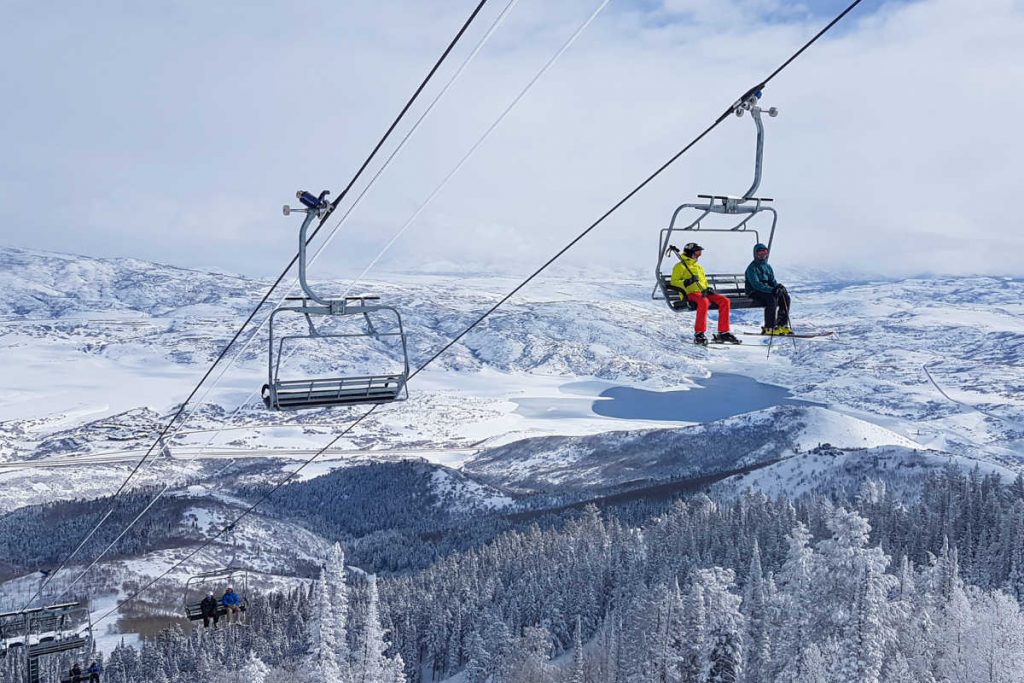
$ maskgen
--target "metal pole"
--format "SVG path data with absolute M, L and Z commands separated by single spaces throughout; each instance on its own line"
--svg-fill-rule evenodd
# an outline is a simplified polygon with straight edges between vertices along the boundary
M 747 200 L 753 197 L 759 186 L 761 181 L 763 156 L 764 130 L 760 108 L 755 105 L 749 109 L 756 126 L 757 133 L 756 140 L 755 165 L 754 176 L 753 182 L 749 189 L 743 194 L 743 199 Z

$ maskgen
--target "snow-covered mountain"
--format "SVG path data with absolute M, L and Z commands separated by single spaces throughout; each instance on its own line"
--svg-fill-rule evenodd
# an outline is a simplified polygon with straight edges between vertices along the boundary
M 1024 281 L 998 278 L 924 279 L 895 282 L 826 282 L 784 276 L 795 295 L 795 326 L 836 332 L 831 338 L 773 340 L 747 335 L 744 346 L 706 350 L 688 343 L 693 319 L 650 299 L 650 283 L 640 280 L 541 280 L 525 290 L 413 380 L 408 402 L 382 407 L 338 441 L 281 493 L 301 506 L 267 504 L 239 530 L 240 543 L 263 570 L 298 576 L 325 550 L 328 535 L 352 543 L 353 556 L 402 568 L 404 549 L 423 536 L 445 538 L 445 553 L 481 542 L 519 516 L 567 504 L 701 490 L 728 497 L 751 488 L 770 495 L 856 491 L 870 480 L 912 497 L 927 474 L 951 465 L 1012 476 L 1024 459 Z M 268 282 L 141 262 L 0 249 L 0 349 L 5 360 L 6 386 L 0 398 L 0 513 L 34 515 L 38 504 L 108 496 L 152 443 L 157 433 L 266 289 Z M 135 478 L 138 485 L 167 485 L 179 504 L 168 516 L 185 537 L 160 535 L 165 545 L 105 564 L 109 601 L 125 571 L 151 576 L 210 531 L 209 524 L 244 509 L 243 500 L 282 478 L 334 438 L 363 408 L 273 414 L 263 408 L 254 394 L 265 380 L 265 329 L 242 336 L 239 355 L 212 375 L 217 386 L 200 392 L 185 422 Z M 417 366 L 517 283 L 499 278 L 404 275 L 351 288 L 379 294 L 402 310 L 412 365 Z M 341 349 L 317 348 L 288 361 L 297 373 L 397 358 L 396 348 L 354 344 Z M 760 311 L 739 311 L 733 327 L 757 330 Z M 233 549 L 221 547 L 191 570 L 211 567 Z M 302 537 L 302 552 L 292 554 L 281 538 Z M 373 522 L 354 527 L 336 522 L 365 516 Z M 325 497 L 333 502 L 317 511 L 302 506 Z M 349 284 L 335 281 L 322 287 L 341 294 Z M 169 576 L 169 593 L 190 568 Z M 20 594 L 21 578 L 3 588 Z
M 707 351 L 688 345 L 690 314 L 673 313 L 650 297 L 644 281 L 584 282 L 541 281 L 513 299 L 416 379 L 410 403 L 380 410 L 345 442 L 355 448 L 373 444 L 454 446 L 547 433 L 572 435 L 651 426 L 651 420 L 600 418 L 590 406 L 608 386 L 641 386 L 647 389 L 699 389 L 701 381 L 731 373 L 788 389 L 795 395 L 893 430 L 928 448 L 999 459 L 1011 465 L 1020 457 L 1024 432 L 1024 281 L 1001 278 L 962 278 L 870 283 L 794 282 L 796 326 L 833 330 L 836 337 L 813 340 L 776 340 L 768 360 L 762 339 L 748 336 L 743 347 Z M 9 367 L 8 388 L 0 398 L 0 460 L 124 449 L 129 435 L 139 444 L 188 391 L 263 292 L 266 282 L 121 259 L 97 259 L 3 249 L 0 342 Z M 413 365 L 428 357 L 514 283 L 502 280 L 404 275 L 392 282 L 364 283 L 352 290 L 377 292 L 403 310 Z M 279 416 L 264 412 L 255 395 L 265 376 L 265 331 L 261 329 L 221 378 L 186 426 L 191 429 L 292 421 L 329 428 L 344 411 Z M 315 372 L 368 359 L 370 350 L 352 345 L 345 349 L 319 349 L 292 359 L 296 372 Z M 216 443 L 275 447 L 317 441 L 235 429 L 218 435 Z M 743 398 L 705 389 L 701 396 L 722 405 L 725 415 L 750 411 Z M 736 314 L 738 328 L 756 329 L 759 311 L 741 311 Z M 575 382 L 597 378 L 606 383 L 588 392 Z M 206 435 L 178 436 L 178 444 L 206 442 Z M 325 288 L 338 292 L 348 289 L 346 283 L 326 283 Z M 672 423 L 688 422 L 685 408 Z M 394 347 L 373 350 L 394 357 Z

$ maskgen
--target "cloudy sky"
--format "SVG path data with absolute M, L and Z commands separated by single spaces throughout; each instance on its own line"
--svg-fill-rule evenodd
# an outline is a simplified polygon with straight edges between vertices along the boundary
M 386 0 L 337 2 L 39 2 L 16 0 L 0 5 L 0 92 L 0 245 L 124 257 L 274 276 L 295 250 L 298 218 L 280 215 L 297 188 L 340 190 L 473 7 L 476 0 Z M 1024 239 L 1016 193 L 1024 176 L 1019 83 L 1024 83 L 1024 4 L 1019 0 L 919 0 L 914 2 L 867 0 L 844 23 L 773 82 L 763 100 L 781 111 L 768 125 L 763 195 L 775 197 L 781 217 L 772 260 L 780 267 L 905 275 L 928 272 L 1024 275 Z M 830 0 L 614 0 L 522 100 L 381 260 L 378 269 L 492 269 L 519 274 L 541 263 L 713 120 L 734 98 L 763 77 L 847 3 Z M 506 19 L 375 184 L 325 251 L 316 272 L 346 276 L 364 268 L 537 72 L 599 5 L 602 0 L 517 0 Z M 750 183 L 754 134 L 751 120 L 731 118 L 567 256 L 567 265 L 600 271 L 650 272 L 658 233 L 676 206 L 702 192 L 741 194 Z M 428 94 L 445 83 L 509 0 L 491 0 Z M 750 239 L 710 241 L 704 260 L 728 270 L 748 261 Z

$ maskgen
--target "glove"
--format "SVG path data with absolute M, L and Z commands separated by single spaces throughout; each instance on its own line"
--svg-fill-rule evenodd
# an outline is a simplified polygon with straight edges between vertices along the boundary
M 786 288 L 781 284 L 777 284 L 772 288 L 772 293 L 776 295 L 786 292 Z
M 708 297 L 717 293 L 711 288 L 707 288 L 701 291 L 703 296 Z

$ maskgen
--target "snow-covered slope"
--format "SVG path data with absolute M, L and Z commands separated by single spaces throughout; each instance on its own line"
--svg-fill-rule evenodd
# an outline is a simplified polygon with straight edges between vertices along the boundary
M 463 470 L 493 485 L 524 493 L 589 490 L 626 486 L 635 487 L 661 481 L 686 479 L 761 467 L 785 460 L 812 449 L 822 449 L 837 453 L 885 448 L 917 453 L 922 449 L 906 437 L 856 418 L 835 413 L 823 408 L 783 406 L 693 427 L 626 432 L 579 437 L 544 437 L 524 440 L 483 452 L 465 464 Z
M 578 392 L 579 380 L 602 379 L 605 386 L 628 385 L 648 389 L 699 389 L 697 382 L 726 372 L 788 388 L 796 397 L 816 401 L 828 410 L 807 413 L 801 450 L 823 441 L 861 447 L 872 441 L 871 429 L 884 429 L 920 446 L 1018 466 L 1024 445 L 1024 281 L 1001 278 L 928 279 L 872 283 L 792 282 L 796 325 L 837 331 L 834 339 L 776 340 L 769 360 L 761 338 L 747 336 L 742 347 L 706 351 L 686 343 L 690 318 L 649 299 L 648 283 L 641 280 L 582 281 L 543 280 L 523 291 L 415 379 L 410 402 L 380 409 L 335 445 L 340 449 L 433 448 L 445 465 L 461 462 L 443 450 L 509 442 L 536 435 L 584 435 L 687 423 L 685 409 L 671 422 L 603 417 L 590 408 L 597 395 Z M 263 282 L 124 259 L 100 259 L 0 248 L 0 349 L 6 362 L 5 390 L 0 397 L 0 462 L 123 452 L 126 463 L 139 458 L 162 421 L 191 388 L 267 285 Z M 318 448 L 358 409 L 276 416 L 262 409 L 255 394 L 264 379 L 264 331 L 243 341 L 243 351 L 198 406 L 168 445 L 193 453 L 208 446 L 268 450 Z M 499 279 L 406 274 L 392 282 L 363 283 L 354 290 L 377 292 L 403 309 L 413 364 L 429 356 L 515 283 Z M 305 372 L 367 360 L 369 349 L 356 346 L 340 353 L 320 350 L 297 360 Z M 737 311 L 736 327 L 755 328 L 760 311 Z M 727 414 L 743 411 L 726 397 L 718 398 Z M 346 283 L 324 285 L 340 293 Z M 102 488 L 102 467 L 93 480 Z M 922 368 L 927 363 L 938 389 Z M 713 396 L 701 388 L 695 397 Z

